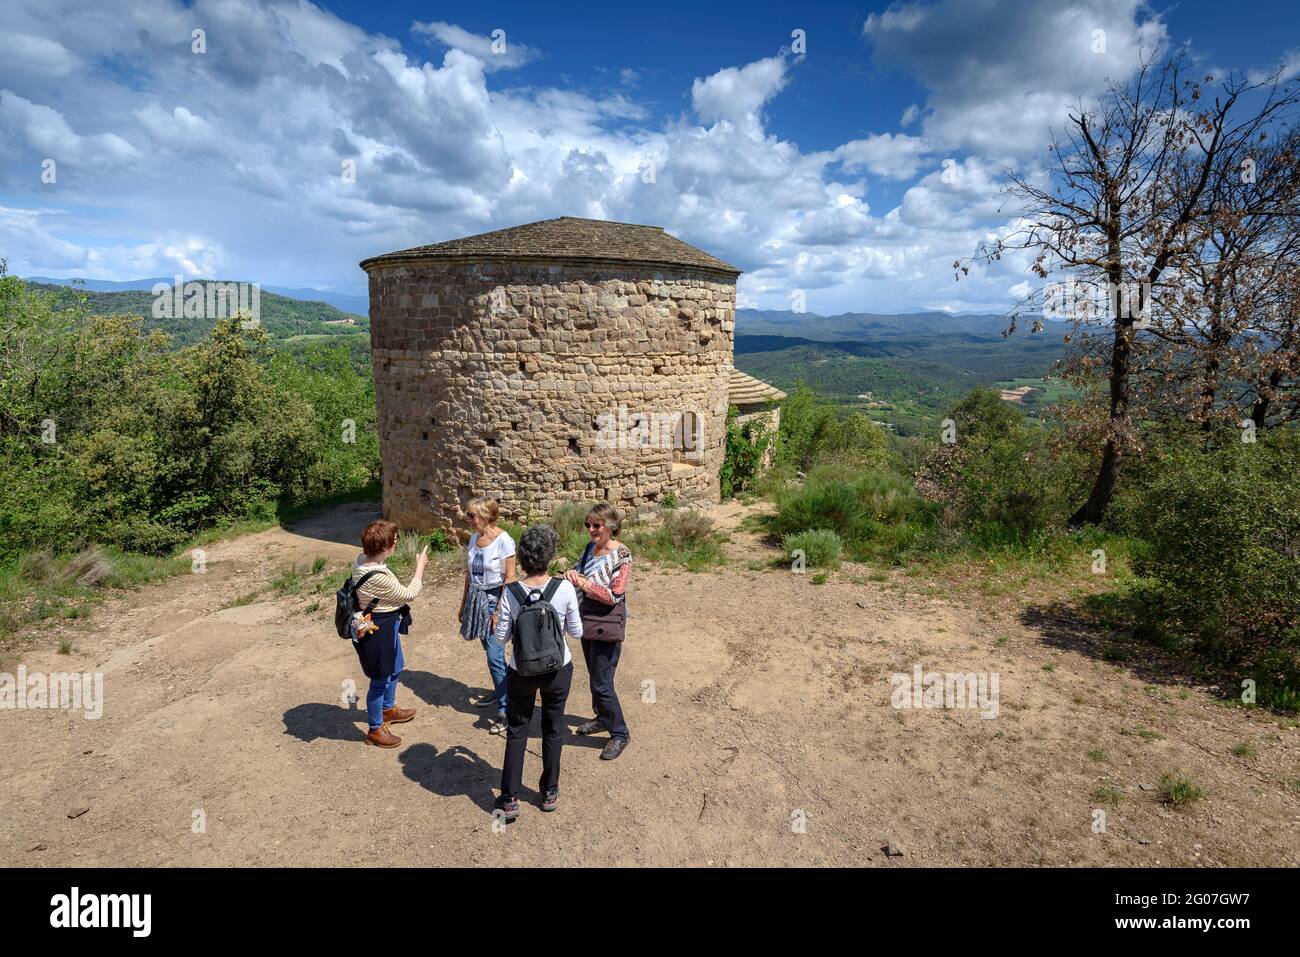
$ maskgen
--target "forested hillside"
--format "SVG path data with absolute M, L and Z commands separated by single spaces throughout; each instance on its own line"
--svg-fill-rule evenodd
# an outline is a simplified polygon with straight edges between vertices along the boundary
M 158 297 L 148 290 L 98 291 L 69 286 L 29 283 L 33 289 L 53 295 L 54 309 L 63 310 L 75 305 L 87 314 L 135 316 L 142 318 L 144 332 L 162 331 L 176 347 L 194 344 L 211 332 L 218 316 L 196 318 L 183 315 L 156 316 L 154 306 Z M 369 318 L 344 312 L 324 302 L 309 302 L 278 295 L 262 290 L 259 296 L 260 314 L 258 318 L 268 337 L 279 340 L 302 335 L 335 336 L 351 334 L 369 329 Z M 206 292 L 211 283 L 200 281 Z
M 940 412 L 976 386 L 994 386 L 1022 380 L 1036 389 L 1060 393 L 1060 384 L 1043 382 L 1064 350 L 1063 325 L 1051 322 L 1041 333 L 1004 335 L 1008 320 L 997 316 L 953 316 L 937 313 L 898 315 L 847 314 L 834 317 L 772 311 L 738 310 L 735 364 L 741 370 L 790 392 L 801 380 L 824 398 L 842 406 L 867 412 L 873 420 L 886 423 L 900 435 L 915 435 L 936 427 Z M 1032 398 L 1025 405 L 1032 412 L 1038 404 Z

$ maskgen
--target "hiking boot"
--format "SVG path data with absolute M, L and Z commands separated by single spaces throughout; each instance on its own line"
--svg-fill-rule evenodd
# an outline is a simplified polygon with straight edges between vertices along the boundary
M 404 723 L 412 720 L 416 713 L 416 709 L 400 708 L 395 706 L 392 708 L 384 709 L 383 716 L 385 723 L 390 724 Z
M 494 804 L 494 817 L 496 811 L 502 812 L 502 818 L 505 823 L 510 823 L 516 820 L 519 814 L 519 807 L 517 798 L 501 796 L 497 798 Z
M 614 760 L 624 751 L 630 740 L 629 738 L 623 737 L 614 737 L 609 740 L 602 750 L 600 757 L 603 760 Z
M 558 788 L 545 789 L 541 803 L 541 809 L 545 812 L 551 812 L 555 810 L 558 804 Z
M 583 723 L 574 729 L 574 734 L 585 735 L 593 735 L 605 730 L 603 725 L 599 719 L 593 719 Z
M 391 733 L 388 723 L 386 722 L 378 728 L 369 730 L 366 735 L 366 743 L 383 748 L 395 748 L 401 744 L 401 738 Z

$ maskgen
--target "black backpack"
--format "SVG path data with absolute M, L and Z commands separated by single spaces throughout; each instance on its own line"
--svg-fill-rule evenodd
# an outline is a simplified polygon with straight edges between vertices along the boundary
M 363 575 L 360 580 L 353 585 L 351 575 L 340 589 L 336 590 L 336 607 L 335 618 L 336 630 L 340 638 L 352 639 L 350 623 L 355 613 L 369 614 L 378 602 L 377 598 L 371 600 L 363 610 L 358 603 L 357 590 L 373 575 L 380 574 L 376 569 Z
M 550 602 L 562 581 L 553 577 L 543 590 L 527 589 L 519 582 L 511 583 L 508 587 L 520 606 L 512 621 L 513 663 L 516 672 L 522 676 L 536 676 L 555 672 L 563 665 L 565 651 L 563 625 L 559 613 Z

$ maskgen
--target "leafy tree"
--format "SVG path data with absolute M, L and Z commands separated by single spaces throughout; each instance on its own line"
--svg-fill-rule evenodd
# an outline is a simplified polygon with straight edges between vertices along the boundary
M 1159 62 L 1153 52 L 1130 81 L 1112 86 L 1097 105 L 1079 109 L 1052 143 L 1053 165 L 1046 180 L 1031 171 L 1012 175 L 1008 190 L 1021 207 L 1020 226 L 975 257 L 990 261 L 1017 249 L 1035 253 L 1033 268 L 1040 278 L 1067 277 L 1080 288 L 1063 311 L 1073 326 L 1077 348 L 1066 371 L 1084 386 L 1104 377 L 1108 391 L 1105 423 L 1096 475 L 1086 499 L 1068 520 L 1071 526 L 1100 522 L 1115 490 L 1123 458 L 1137 447 L 1136 422 L 1141 421 L 1143 396 L 1136 389 L 1148 369 L 1157 374 L 1168 365 L 1162 344 L 1182 336 L 1188 318 L 1181 292 L 1195 283 L 1196 265 L 1205 262 L 1207 244 L 1231 222 L 1249 214 L 1262 222 L 1295 215 L 1291 202 L 1274 207 L 1276 197 L 1264 190 L 1242 191 L 1233 187 L 1263 140 L 1287 125 L 1300 102 L 1300 84 L 1279 72 L 1264 79 L 1228 77 L 1212 100 L 1204 94 L 1214 78 L 1188 79 L 1186 55 L 1179 52 Z M 1239 250 L 1223 247 L 1230 260 L 1240 260 Z M 1201 366 L 1217 384 L 1217 370 Z

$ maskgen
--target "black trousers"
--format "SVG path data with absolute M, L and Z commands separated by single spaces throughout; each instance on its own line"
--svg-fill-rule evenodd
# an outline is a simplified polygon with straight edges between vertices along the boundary
M 558 786 L 564 730 L 564 711 L 571 685 L 573 666 L 571 661 L 556 672 L 531 677 L 519 675 L 513 668 L 507 668 L 507 737 L 501 784 L 502 797 L 516 797 L 521 787 L 524 757 L 529 729 L 534 711 L 536 696 L 540 692 L 542 707 L 542 740 L 543 772 L 538 786 L 542 792 Z
M 630 737 L 615 687 L 615 672 L 621 654 L 622 642 L 597 641 L 583 638 L 581 644 L 589 675 L 593 711 L 598 719 L 610 733 L 611 737 Z

